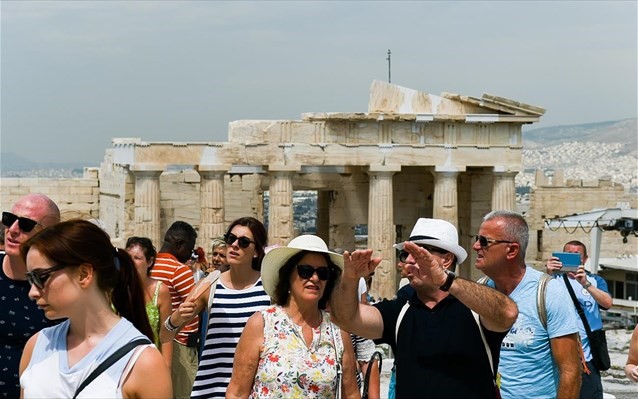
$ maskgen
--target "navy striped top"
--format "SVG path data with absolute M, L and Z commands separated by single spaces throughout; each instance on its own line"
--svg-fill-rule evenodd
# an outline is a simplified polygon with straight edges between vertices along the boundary
M 211 309 L 207 335 L 191 396 L 193 398 L 224 398 L 226 390 L 231 378 L 234 353 L 241 334 L 248 319 L 252 314 L 269 306 L 271 302 L 270 297 L 264 292 L 261 278 L 252 286 L 242 290 L 236 290 L 228 288 L 222 284 L 221 279 L 218 281 Z

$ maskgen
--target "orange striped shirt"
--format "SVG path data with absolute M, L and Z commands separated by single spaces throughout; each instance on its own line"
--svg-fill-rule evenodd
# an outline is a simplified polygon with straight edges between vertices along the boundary
M 190 268 L 186 265 L 180 262 L 171 253 L 158 253 L 154 264 L 151 270 L 151 277 L 163 282 L 168 286 L 171 297 L 172 307 L 172 311 L 175 312 L 191 291 L 195 284 L 193 274 Z M 198 333 L 199 319 L 197 315 L 193 320 L 184 326 L 175 336 L 175 340 L 183 345 L 186 345 L 188 334 Z

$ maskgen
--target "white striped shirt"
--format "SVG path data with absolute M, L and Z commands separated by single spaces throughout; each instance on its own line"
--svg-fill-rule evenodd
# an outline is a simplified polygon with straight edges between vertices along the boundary
M 218 281 L 210 314 L 209 325 L 204 348 L 192 392 L 191 398 L 224 398 L 225 394 L 232 372 L 234 354 L 241 334 L 248 319 L 252 314 L 269 306 L 271 302 L 269 296 L 264 292 L 261 278 L 252 286 L 242 290 L 236 290 L 228 288 L 222 284 L 221 279 Z

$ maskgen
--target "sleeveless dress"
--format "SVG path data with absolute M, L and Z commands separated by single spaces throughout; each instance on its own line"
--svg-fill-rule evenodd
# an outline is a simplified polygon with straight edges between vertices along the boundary
M 231 289 L 225 286 L 218 280 L 210 313 L 205 343 L 191 395 L 191 398 L 225 398 L 226 391 L 232 372 L 234 355 L 238 341 L 248 319 L 255 312 L 264 309 L 270 305 L 270 298 L 265 291 L 260 277 L 253 286 L 240 290 Z
M 313 340 L 309 347 L 305 343 L 300 328 L 288 316 L 282 307 L 276 305 L 261 311 L 264 321 L 264 342 L 250 398 L 296 397 L 303 398 L 335 398 L 337 389 L 337 364 L 343 357 L 343 344 L 339 328 L 331 322 L 328 312 L 322 311 L 322 321 L 319 327 L 313 330 Z
M 68 319 L 56 326 L 43 329 L 36 341 L 30 362 L 21 377 L 20 382 L 24 390 L 24 398 L 71 398 L 79 386 L 93 370 L 109 356 L 125 344 L 135 339 L 146 337 L 123 317 L 108 333 L 103 340 L 77 363 L 69 368 L 67 353 L 67 335 L 70 324 Z M 136 349 L 132 350 L 97 377 L 78 395 L 78 399 L 83 398 L 122 398 L 122 388 L 121 383 L 131 367 L 127 367 L 129 360 L 134 363 L 142 350 L 152 345 L 141 345 Z
M 160 288 L 162 282 L 158 281 L 151 301 L 146 304 L 146 310 L 151 327 L 154 334 L 154 342 L 157 348 L 160 348 L 160 316 L 159 307 L 157 302 Z

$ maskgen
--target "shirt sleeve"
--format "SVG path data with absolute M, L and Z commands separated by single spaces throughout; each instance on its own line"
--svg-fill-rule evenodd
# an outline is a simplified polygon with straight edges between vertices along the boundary
M 560 280 L 553 279 L 548 282 L 545 300 L 547 315 L 547 331 L 550 339 L 579 332 L 578 323 L 578 314 L 571 298 L 564 284 Z

